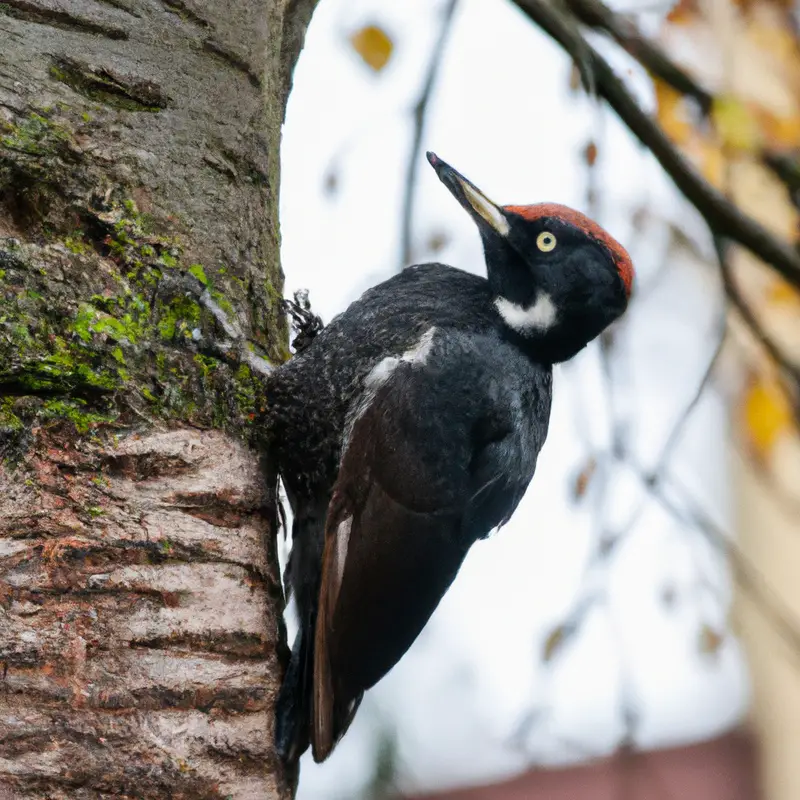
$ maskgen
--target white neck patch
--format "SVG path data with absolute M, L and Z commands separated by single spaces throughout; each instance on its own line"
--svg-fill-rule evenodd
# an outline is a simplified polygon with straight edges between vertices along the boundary
M 540 292 L 535 302 L 526 308 L 503 297 L 496 297 L 495 305 L 502 318 L 507 325 L 518 332 L 526 332 L 531 330 L 544 331 L 549 329 L 555 324 L 558 313 L 550 295 L 544 292 Z

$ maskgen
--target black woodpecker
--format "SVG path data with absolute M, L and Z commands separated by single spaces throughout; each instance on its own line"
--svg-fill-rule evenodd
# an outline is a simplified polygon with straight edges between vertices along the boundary
M 477 224 L 483 241 L 487 279 L 436 262 L 414 266 L 368 290 L 318 334 L 305 349 L 267 379 L 266 444 L 282 479 L 293 513 L 292 548 L 285 578 L 297 605 L 300 626 L 278 700 L 275 742 L 282 757 L 292 763 L 311 745 L 315 761 L 324 761 L 348 728 L 364 694 L 396 664 L 418 636 L 458 572 L 471 545 L 509 520 L 530 482 L 547 433 L 552 393 L 552 364 L 570 359 L 626 310 L 635 270 L 625 249 L 592 220 L 567 207 L 551 203 L 500 207 L 433 152 L 427 157 L 439 177 Z

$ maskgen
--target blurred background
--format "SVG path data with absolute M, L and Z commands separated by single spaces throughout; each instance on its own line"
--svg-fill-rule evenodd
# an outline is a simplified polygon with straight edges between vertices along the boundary
M 800 459 L 796 394 L 800 380 L 800 263 L 797 256 L 800 122 L 800 57 L 797 8 L 785 0 L 620 0 L 611 8 L 593 0 L 320 0 L 297 70 L 283 137 L 281 214 L 286 294 L 306 287 L 314 310 L 327 322 L 367 288 L 412 263 L 437 260 L 484 275 L 478 231 L 423 159 L 433 149 L 500 204 L 556 201 L 590 214 L 630 251 L 638 274 L 626 317 L 571 362 L 557 367 L 550 432 L 533 483 L 511 523 L 471 551 L 460 575 L 411 651 L 366 698 L 350 731 L 325 765 L 302 760 L 299 800 L 376 800 L 383 798 L 634 800 L 797 800 L 800 796 Z

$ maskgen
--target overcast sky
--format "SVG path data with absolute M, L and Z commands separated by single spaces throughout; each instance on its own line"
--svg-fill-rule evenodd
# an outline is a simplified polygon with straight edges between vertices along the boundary
M 637 268 L 638 296 L 618 331 L 610 400 L 597 344 L 557 371 L 550 433 L 530 489 L 510 524 L 473 548 L 457 580 L 412 650 L 366 698 L 350 732 L 323 767 L 304 759 L 298 800 L 354 798 L 370 778 L 381 736 L 396 736 L 399 787 L 418 791 L 502 778 L 535 764 L 569 761 L 609 753 L 623 735 L 622 709 L 627 702 L 638 708 L 637 742 L 647 748 L 711 737 L 737 723 L 749 702 L 746 673 L 737 645 L 729 636 L 715 654 L 700 653 L 701 630 L 725 628 L 729 580 L 716 553 L 649 500 L 607 568 L 586 573 L 585 566 L 602 532 L 623 529 L 645 496 L 633 470 L 621 464 L 596 471 L 581 502 L 573 500 L 575 478 L 594 453 L 605 464 L 613 412 L 622 423 L 633 460 L 649 468 L 656 462 L 675 421 L 691 398 L 713 350 L 719 328 L 713 269 L 670 243 L 669 224 L 676 225 L 706 249 L 702 227 L 655 164 L 608 113 L 568 90 L 570 66 L 561 51 L 504 0 L 461 0 L 431 104 L 423 142 L 501 204 L 557 201 L 589 212 L 630 250 Z M 399 269 L 401 200 L 412 129 L 411 115 L 439 28 L 442 5 L 425 0 L 320 0 L 297 70 L 284 132 L 281 213 L 286 292 L 308 287 L 314 308 L 327 322 L 363 291 Z M 711 388 L 692 415 L 669 467 L 679 491 L 689 490 L 716 519 L 729 526 L 723 399 Z M 419 260 L 438 260 L 484 275 L 478 231 L 420 156 L 420 179 L 415 199 L 414 240 Z M 350 32 L 372 22 L 381 25 L 396 43 L 392 58 L 382 73 L 371 72 L 347 43 Z M 581 596 L 600 598 L 550 664 L 542 664 L 543 643 Z M 598 143 L 598 210 L 587 207 L 587 170 L 581 153 L 590 137 Z M 613 59 L 648 108 L 653 101 L 647 79 L 625 57 Z M 426 248 L 435 238 L 446 242 L 434 258 Z

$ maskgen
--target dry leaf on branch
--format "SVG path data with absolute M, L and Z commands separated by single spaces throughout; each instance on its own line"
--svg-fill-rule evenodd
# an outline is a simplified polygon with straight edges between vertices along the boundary
M 376 72 L 380 72 L 388 64 L 394 49 L 394 43 L 391 37 L 380 27 L 376 25 L 367 25 L 354 32 L 350 37 L 350 43 L 354 49 L 361 57 L 365 64 Z

